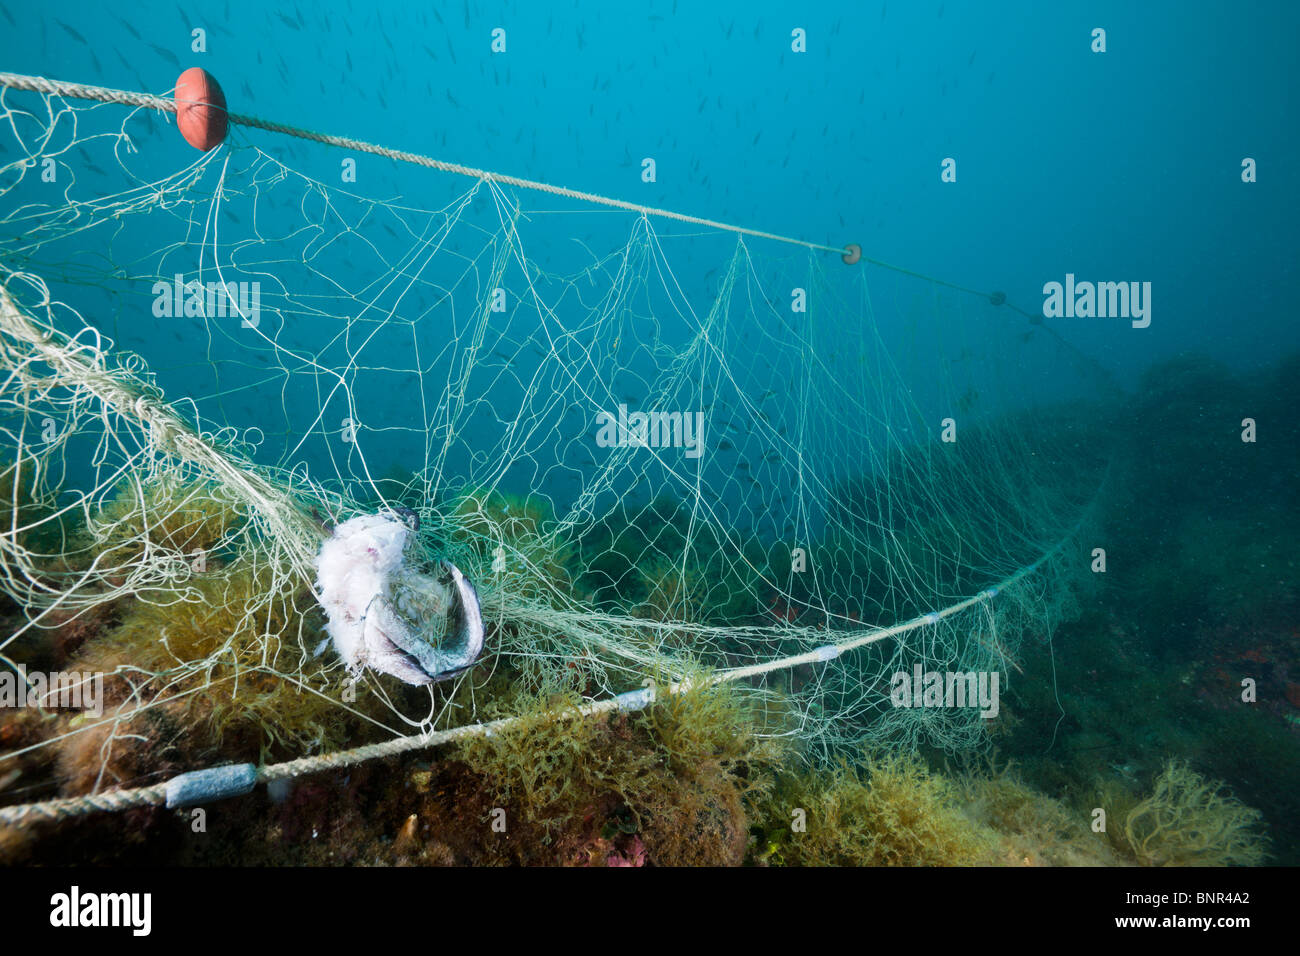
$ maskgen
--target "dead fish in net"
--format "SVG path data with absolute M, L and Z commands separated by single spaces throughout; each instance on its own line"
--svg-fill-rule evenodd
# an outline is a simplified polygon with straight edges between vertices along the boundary
M 322 546 L 316 561 L 318 597 L 328 616 L 327 630 L 336 650 L 353 673 L 367 667 L 414 685 L 425 685 L 461 674 L 475 662 L 486 643 L 479 597 L 473 585 L 452 562 L 441 560 L 432 574 L 407 565 L 407 545 L 411 534 L 418 529 L 418 518 L 410 509 L 397 508 L 374 515 L 359 516 L 339 524 Z

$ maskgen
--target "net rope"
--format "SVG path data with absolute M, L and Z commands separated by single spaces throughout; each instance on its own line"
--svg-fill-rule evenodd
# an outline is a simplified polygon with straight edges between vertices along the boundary
M 962 749 L 987 745 L 988 725 L 972 710 L 890 707 L 890 674 L 924 670 L 1016 672 L 1024 640 L 1046 640 L 1071 609 L 1077 538 L 1104 471 L 1084 435 L 1032 428 L 1017 406 L 1033 377 L 1057 401 L 1077 400 L 1098 385 L 1096 374 L 1039 326 L 1012 325 L 990 295 L 870 259 L 889 280 L 812 255 L 843 250 L 231 114 L 237 126 L 473 178 L 467 191 L 382 172 L 388 196 L 409 187 L 442 203 L 414 205 L 329 185 L 298 170 L 313 157 L 276 155 L 247 137 L 179 165 L 153 115 L 174 109 L 167 98 L 0 73 L 0 489 L 13 508 L 0 537 L 0 583 L 22 622 L 0 644 L 0 662 L 15 671 L 45 635 L 90 630 L 69 665 L 109 676 L 109 707 L 98 720 L 41 709 L 41 739 L 0 753 L 0 772 L 53 750 L 71 796 L 0 808 L 0 821 L 17 822 L 163 802 L 167 785 L 132 786 L 158 770 L 123 761 L 122 753 L 157 751 L 164 726 L 222 728 L 244 748 L 215 749 L 195 768 L 245 754 L 254 728 L 263 782 L 386 756 L 510 726 L 480 717 L 516 689 L 576 693 L 587 716 L 628 706 L 627 691 L 650 679 L 662 693 L 727 682 L 749 694 L 764 732 L 796 739 L 809 760 L 861 743 Z M 453 560 L 479 588 L 492 654 L 455 682 L 413 690 L 371 673 L 351 676 L 324 644 L 314 597 L 314 556 L 336 522 L 400 503 L 421 515 L 417 558 Z M 560 210 L 527 209 L 513 190 L 541 191 L 578 205 Z M 772 258 L 749 249 L 753 238 L 803 247 L 802 257 Z M 636 217 L 573 225 L 593 204 Z M 636 410 L 657 415 L 658 432 L 623 425 Z M 652 218 L 701 227 L 706 232 L 660 233 Z M 602 415 L 618 441 L 593 442 Z M 687 417 L 703 425 L 695 448 L 686 438 Z M 946 421 L 961 429 L 955 443 L 937 440 Z

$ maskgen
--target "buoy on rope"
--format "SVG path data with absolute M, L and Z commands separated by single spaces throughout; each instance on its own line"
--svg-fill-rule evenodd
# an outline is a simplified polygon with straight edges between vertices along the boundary
M 183 72 L 176 82 L 174 96 L 178 128 L 185 139 L 194 148 L 205 151 L 213 149 L 224 141 L 228 128 L 226 101 L 223 91 L 214 77 L 202 68 L 194 67 Z
M 1006 294 L 1000 291 L 994 291 L 989 296 L 990 303 L 994 306 L 998 306 L 1003 305 L 1006 301 Z
M 855 264 L 860 260 L 862 250 L 858 244 L 850 244 L 845 247 L 845 251 L 841 258 L 843 262 L 850 265 Z

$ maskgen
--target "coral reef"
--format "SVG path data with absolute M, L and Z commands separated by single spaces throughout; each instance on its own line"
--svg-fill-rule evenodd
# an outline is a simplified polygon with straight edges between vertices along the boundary
M 40 460 L 25 459 L 18 461 L 11 459 L 0 470 L 0 541 L 8 539 L 7 543 L 12 547 L 24 549 L 34 546 L 45 530 L 42 525 L 53 505 L 52 498 L 42 486 Z
M 153 601 L 132 600 L 113 629 L 88 639 L 70 668 L 105 675 L 103 718 L 79 715 L 64 719 L 64 737 L 55 744 L 64 791 L 77 794 L 163 772 L 193 769 L 227 743 L 223 756 L 257 760 L 265 754 L 296 755 L 343 743 L 349 715 L 333 701 L 282 675 L 313 667 L 308 650 L 318 639 L 321 621 L 310 591 L 267 563 L 243 556 L 226 566 L 212 568 L 170 593 L 153 592 Z
M 857 765 L 794 769 L 795 754 L 753 735 L 751 702 L 742 694 L 716 688 L 683 694 L 681 705 L 591 719 L 564 713 L 577 702 L 563 695 L 532 698 L 521 724 L 507 731 L 460 741 L 435 755 L 408 757 L 303 777 L 219 806 L 202 838 L 191 834 L 186 812 L 154 808 L 69 821 L 44 833 L 0 831 L 0 860 L 16 862 L 38 853 L 42 862 L 182 862 L 187 864 L 692 866 L 697 865 L 870 866 L 1247 864 L 1261 862 L 1262 841 L 1253 830 L 1259 816 L 1182 766 L 1173 763 L 1145 801 L 1117 787 L 1102 800 L 1114 824 L 1105 835 L 1090 832 L 1091 814 L 1033 790 L 1010 766 L 940 774 L 912 755 L 868 752 Z
M 1097 503 L 1097 541 L 1105 543 L 1110 573 L 1093 575 L 1096 591 L 1083 606 L 1083 615 L 1056 630 L 1052 655 L 1032 655 L 1023 662 L 1026 673 L 1004 700 L 1022 720 L 1002 747 L 1018 756 L 1027 781 L 1054 794 L 1094 794 L 1101 779 L 1112 833 L 1141 798 L 1140 783 L 1160 776 L 1166 756 L 1190 763 L 1209 778 L 1227 781 L 1240 800 L 1260 811 L 1269 822 L 1271 860 L 1288 866 L 1300 860 L 1300 820 L 1292 811 L 1293 795 L 1300 786 L 1300 673 L 1294 665 L 1300 645 L 1300 595 L 1293 542 L 1300 533 L 1300 506 L 1291 458 L 1300 430 L 1294 415 L 1296 355 L 1282 361 L 1271 374 L 1238 375 L 1212 360 L 1188 355 L 1148 370 L 1132 402 L 1115 421 L 1113 474 Z M 1244 442 L 1237 430 L 1245 414 L 1270 425 L 1268 441 Z
M 657 865 L 733 865 L 742 863 L 748 841 L 744 797 L 763 788 L 765 769 L 775 754 L 751 734 L 744 696 L 730 688 L 699 688 L 660 702 L 635 715 L 619 714 L 596 720 L 564 716 L 565 699 L 535 698 L 523 721 L 506 731 L 460 743 L 458 756 L 483 780 L 483 786 L 511 820 L 496 847 L 498 862 L 559 862 L 606 865 L 616 857 L 634 863 L 638 857 Z
M 1122 863 L 1104 836 L 1092 832 L 1087 822 L 1092 818 L 1082 810 L 1073 810 L 1061 802 L 1031 788 L 1010 764 L 1000 769 L 991 763 L 979 772 L 969 770 L 954 777 L 964 811 L 969 818 L 997 834 L 997 862 L 1008 865 L 1041 866 L 1079 866 L 1118 865 Z
M 217 554 L 246 517 L 232 495 L 212 483 L 165 475 L 146 481 L 129 481 L 122 484 L 72 537 L 65 558 L 73 567 L 88 567 L 91 561 L 104 573 L 122 575 L 147 559 L 208 558 Z
M 1246 865 L 1294 858 L 1298 829 L 1285 807 L 1298 781 L 1293 719 L 1300 705 L 1294 659 L 1296 590 L 1286 544 L 1297 530 L 1296 503 L 1272 445 L 1253 448 L 1209 489 L 1184 478 L 1210 460 L 1203 433 L 1253 396 L 1239 383 L 1205 415 L 1196 397 L 1224 373 L 1199 367 L 1172 369 L 1173 384 L 1147 383 L 1151 398 L 1123 433 L 1135 450 L 1101 525 L 1112 565 L 1127 575 L 1089 575 L 1098 593 L 1058 614 L 1051 655 L 1026 641 L 1002 705 L 1007 724 L 998 744 L 1017 754 L 1018 768 L 942 772 L 916 755 L 876 750 L 850 765 L 777 746 L 791 715 L 818 720 L 815 704 L 785 705 L 773 691 L 823 679 L 811 667 L 771 678 L 766 698 L 729 685 L 662 699 L 644 711 L 589 719 L 571 715 L 580 701 L 625 684 L 626 673 L 586 663 L 571 639 L 548 638 L 545 620 L 497 623 L 493 661 L 441 702 L 452 719 L 523 714 L 512 729 L 424 754 L 296 780 L 274 796 L 262 792 L 222 805 L 210 841 L 187 841 L 178 815 L 155 809 L 67 824 L 35 845 L 40 861 L 75 860 L 88 832 L 132 861 L 576 865 Z M 156 564 L 148 590 L 81 613 L 50 617 L 43 641 L 11 644 L 24 658 L 109 673 L 109 720 L 27 713 L 0 726 L 0 752 L 76 731 L 52 747 L 14 761 L 24 793 L 37 793 L 55 752 L 66 792 L 157 778 L 210 761 L 292 755 L 361 742 L 357 716 L 277 674 L 310 674 L 316 687 L 330 686 L 326 664 L 310 656 L 322 626 L 309 589 L 236 547 L 242 517 L 202 486 L 176 481 L 120 491 L 68 539 L 82 562 L 100 547 L 117 573 Z M 663 497 L 594 525 L 571 543 L 561 538 L 546 500 L 472 489 L 435 508 L 426 538 L 465 554 L 493 587 L 557 609 L 588 602 L 661 623 L 664 645 L 685 651 L 695 623 L 813 623 L 806 577 L 780 590 L 789 568 L 789 544 L 716 548 L 682 504 Z M 970 529 L 935 530 L 912 500 L 890 500 L 893 514 L 876 513 L 889 488 L 849 482 L 836 494 L 839 524 L 861 536 L 891 521 L 900 525 L 887 543 L 834 572 L 865 586 L 835 614 L 872 620 L 889 599 L 887 565 L 936 561 L 958 590 L 982 586 L 929 552 Z M 177 574 L 176 559 L 199 550 L 211 558 L 204 574 Z M 0 833 L 0 855 L 30 853 L 33 837 Z M 841 663 L 849 684 L 871 673 L 866 655 Z M 1278 492 L 1255 503 L 1230 494 L 1243 484 Z M 828 536 L 809 553 L 864 553 Z M 1257 679 L 1259 704 L 1241 701 L 1243 676 Z M 1096 805 L 1108 811 L 1105 835 L 1088 827 Z M 983 492 L 955 471 L 953 496 Z M 507 557 L 500 579 L 486 571 L 499 546 Z M 1017 525 L 1008 532 L 1036 542 L 1047 532 Z M 1168 496 L 1171 508 L 1151 509 L 1152 495 Z M 791 828 L 795 809 L 803 811 L 806 828 Z M 989 627 L 990 655 L 1004 656 Z M 16 502 L 32 495 L 0 486 Z M 1272 844 L 1259 831 L 1267 816 Z
M 760 853 L 764 862 L 803 866 L 953 866 L 985 864 L 994 862 L 996 838 L 992 831 L 970 820 L 960 811 L 958 790 L 945 778 L 930 771 L 916 756 L 893 754 L 867 754 L 861 768 L 844 763 L 834 769 L 783 775 L 774 793 L 763 802 L 765 847 Z
M 699 571 L 693 566 L 683 567 L 667 558 L 656 558 L 637 568 L 639 590 L 644 592 L 645 598 L 634 610 L 635 615 L 665 622 L 678 621 L 688 622 L 698 620 L 707 590 L 699 576 Z
M 498 554 L 504 558 L 501 575 L 508 576 L 520 595 L 551 601 L 558 595 L 568 595 L 572 589 L 568 566 L 572 550 L 554 535 L 554 514 L 544 498 L 534 497 L 521 498 L 496 490 L 466 489 L 455 498 L 445 519 L 448 535 L 461 544 L 474 549 L 483 567 L 491 566 Z
M 1149 866 L 1201 866 L 1260 865 L 1267 856 L 1265 839 L 1258 829 L 1263 815 L 1224 790 L 1223 782 L 1208 780 L 1178 761 L 1172 759 L 1154 782 L 1153 792 L 1123 815 L 1123 827 L 1112 831 L 1112 840 L 1141 864 Z
M 783 543 L 766 553 L 756 540 L 746 541 L 739 556 L 734 552 L 735 542 L 719 540 L 715 530 L 692 519 L 691 507 L 679 499 L 662 494 L 643 507 L 628 510 L 616 528 L 598 523 L 582 539 L 575 550 L 585 570 L 577 582 L 585 596 L 604 606 L 628 610 L 635 615 L 656 620 L 735 625 L 758 621 L 761 613 L 758 569 L 767 569 L 769 578 L 782 566 L 789 568 L 789 551 Z

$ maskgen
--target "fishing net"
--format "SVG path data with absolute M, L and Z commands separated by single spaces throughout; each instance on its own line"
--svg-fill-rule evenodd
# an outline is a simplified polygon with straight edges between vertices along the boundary
M 11 671 L 41 664 L 106 676 L 101 715 L 38 708 L 40 730 L 0 756 L 0 766 L 57 749 L 66 789 L 81 793 L 190 768 L 189 737 L 210 742 L 203 759 L 294 757 L 479 721 L 524 690 L 606 699 L 644 686 L 724 679 L 750 694 L 763 732 L 788 736 L 812 759 L 866 739 L 891 747 L 981 747 L 992 723 L 972 707 L 894 707 L 890 684 L 898 672 L 999 672 L 1005 688 L 1019 676 L 1023 643 L 1046 640 L 1071 606 L 1081 523 L 1104 475 L 1097 441 L 1070 412 L 1098 383 L 1058 341 L 995 298 L 819 250 L 412 166 L 266 133 L 235 130 L 225 147 L 200 156 L 181 143 L 166 113 L 0 90 L 0 488 L 7 502 L 0 537 L 0 582 L 11 603 L 0 659 Z M 316 553 L 339 522 L 400 506 L 419 516 L 410 563 L 452 562 L 479 591 L 487 652 L 463 675 L 422 688 L 346 666 L 329 645 L 316 598 Z

